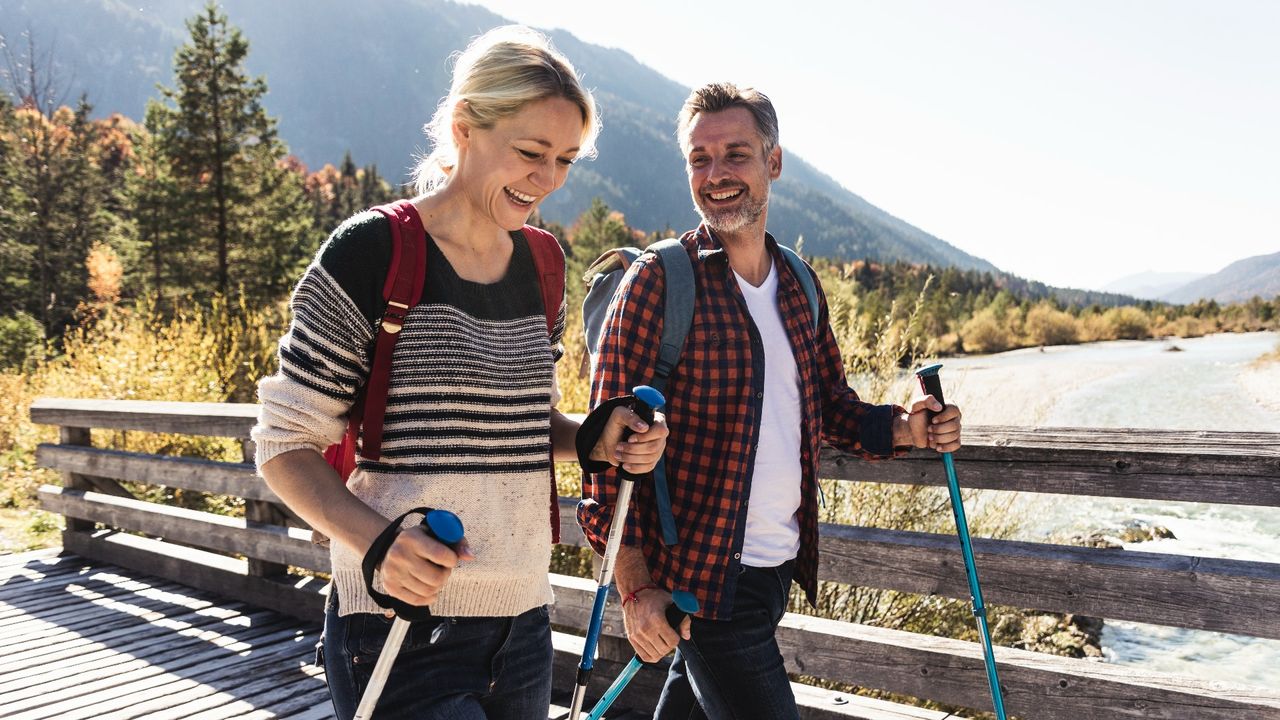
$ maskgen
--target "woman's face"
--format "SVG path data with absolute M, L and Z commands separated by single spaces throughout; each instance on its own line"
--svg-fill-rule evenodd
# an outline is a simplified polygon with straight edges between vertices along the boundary
M 550 97 L 526 104 L 514 115 L 499 121 L 490 129 L 471 128 L 461 123 L 455 124 L 455 139 L 458 143 L 459 157 L 451 181 L 457 183 L 479 213 L 490 218 L 504 230 L 513 231 L 522 227 L 544 198 L 564 184 L 570 167 L 576 158 L 584 132 L 583 116 L 579 106 L 562 97 Z

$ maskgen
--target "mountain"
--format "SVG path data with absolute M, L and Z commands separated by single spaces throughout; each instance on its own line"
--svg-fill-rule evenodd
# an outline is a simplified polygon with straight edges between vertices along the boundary
M 1126 276 L 1101 287 L 1101 291 L 1125 294 L 1138 298 L 1155 300 L 1195 280 L 1207 276 L 1207 273 L 1187 272 L 1156 272 L 1149 271 Z
M 1280 252 L 1255 256 L 1236 261 L 1217 273 L 1195 280 L 1161 297 L 1165 301 L 1177 303 L 1188 303 L 1203 299 L 1226 303 L 1246 301 L 1255 296 L 1269 299 L 1280 296 Z
M 438 0 L 365 0 L 358 4 L 329 0 L 222 0 L 223 9 L 251 44 L 246 66 L 253 75 L 265 75 L 270 90 L 264 104 L 279 120 L 279 131 L 294 153 L 311 168 L 339 161 L 348 149 L 357 163 L 375 162 L 386 176 L 406 178 L 415 156 L 426 150 L 422 128 L 449 87 L 448 58 L 476 34 L 508 21 L 482 8 Z M 597 160 L 576 165 L 566 186 L 547 200 L 543 217 L 564 223 L 572 222 L 596 195 L 624 214 L 631 225 L 648 230 L 684 230 L 697 224 L 674 135 L 674 118 L 689 91 L 619 50 L 590 45 L 564 31 L 552 31 L 553 41 L 574 63 L 597 96 L 604 123 Z M 17 52 L 26 46 L 19 36 L 30 28 L 40 53 L 52 49 L 71 101 L 84 91 L 100 116 L 114 111 L 141 119 L 147 98 L 160 97 L 155 84 L 172 85 L 172 53 L 188 36 L 182 21 L 200 11 L 203 0 L 0 0 L 0 32 Z M 802 236 L 807 254 L 843 259 L 901 260 L 994 272 L 997 268 L 871 205 L 795 155 L 787 155 L 783 177 L 773 187 L 769 227 L 783 243 L 793 244 Z

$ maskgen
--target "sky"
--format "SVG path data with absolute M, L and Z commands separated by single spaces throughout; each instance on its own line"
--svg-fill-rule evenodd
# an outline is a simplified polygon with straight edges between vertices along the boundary
M 1280 2 L 1268 0 L 1035 0 L 915 0 L 810 2 L 739 0 L 733 3 L 669 0 L 616 3 L 597 0 L 469 0 L 514 21 L 545 29 L 561 28 L 590 43 L 618 48 L 686 87 L 724 79 L 759 88 L 771 97 L 779 114 L 783 152 L 797 154 L 870 202 L 961 249 L 1018 275 L 1057 286 L 1097 289 L 1123 276 L 1141 272 L 1215 272 L 1238 259 L 1280 251 Z

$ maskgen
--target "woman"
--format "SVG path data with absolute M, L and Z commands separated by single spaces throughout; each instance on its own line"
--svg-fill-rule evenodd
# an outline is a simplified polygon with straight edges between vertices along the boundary
M 434 149 L 418 168 L 413 206 L 427 234 L 427 273 L 421 302 L 410 311 L 395 346 L 379 460 L 362 459 L 346 486 L 320 453 L 341 437 L 357 389 L 369 375 L 369 352 L 384 305 L 381 293 L 392 255 L 388 220 L 376 212 L 359 213 L 337 229 L 304 275 L 292 298 L 293 322 L 280 347 L 280 372 L 260 382 L 261 418 L 253 432 L 261 474 L 277 495 L 331 542 L 333 582 L 321 645 L 330 691 L 339 718 L 352 717 L 392 620 L 368 595 L 361 572 L 362 556 L 391 519 L 418 505 L 447 509 L 459 515 L 467 536 L 456 552 L 416 529 L 401 530 L 379 567 L 384 592 L 407 603 L 431 607 L 433 618 L 413 624 L 379 702 L 377 717 L 546 718 L 550 701 L 551 643 L 546 606 L 549 602 L 548 441 L 557 459 L 574 460 L 577 424 L 557 412 L 554 368 L 564 323 L 563 298 L 551 337 L 528 242 L 520 230 L 540 201 L 563 184 L 574 161 L 592 154 L 599 125 L 593 99 L 582 87 L 572 66 L 540 33 L 506 26 L 476 38 L 457 60 L 452 87 L 427 128 Z M 662 450 L 667 430 L 660 419 L 651 427 L 627 410 L 615 412 L 590 455 L 641 473 L 653 467 Z M 622 442 L 624 427 L 637 433 Z

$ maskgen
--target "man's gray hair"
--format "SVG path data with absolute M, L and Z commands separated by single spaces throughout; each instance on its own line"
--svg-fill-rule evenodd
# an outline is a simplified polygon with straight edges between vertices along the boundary
M 777 116 L 770 99 L 763 93 L 753 88 L 740 88 L 730 82 L 707 84 L 693 91 L 686 100 L 678 116 L 677 138 L 683 150 L 689 128 L 697 114 L 719 112 L 735 107 L 743 107 L 751 113 L 764 144 L 764 152 L 769 153 L 778 143 L 779 133 Z

